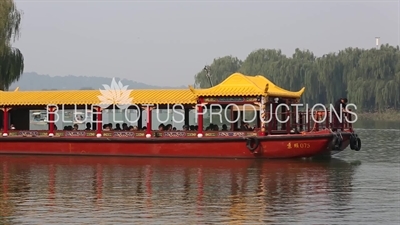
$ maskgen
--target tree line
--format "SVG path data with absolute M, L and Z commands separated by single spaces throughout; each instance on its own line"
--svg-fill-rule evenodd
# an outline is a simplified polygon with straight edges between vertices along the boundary
M 210 66 L 212 85 L 217 85 L 234 72 L 238 72 L 248 75 L 263 75 L 277 85 L 288 90 L 297 91 L 303 87 L 307 88 L 302 98 L 302 102 L 312 104 L 318 103 L 327 104 L 332 103 L 341 97 L 347 97 L 351 103 L 357 104 L 358 110 L 369 111 L 383 111 L 387 109 L 400 109 L 400 53 L 399 46 L 395 47 L 387 44 L 375 49 L 347 48 L 336 53 L 325 54 L 321 57 L 316 57 L 311 51 L 296 49 L 291 57 L 282 54 L 281 50 L 269 49 L 261 49 L 251 52 L 244 61 L 232 56 L 227 56 L 215 59 Z M 211 85 L 204 69 L 195 75 L 195 86 L 208 89 Z
M 296 91 L 305 86 L 306 90 L 302 98 L 303 102 L 312 104 L 319 103 L 331 103 L 341 97 L 347 97 L 351 103 L 355 103 L 362 111 L 383 111 L 387 109 L 393 109 L 400 110 L 400 53 L 399 46 L 391 46 L 387 44 L 374 49 L 347 48 L 336 53 L 325 54 L 321 57 L 316 57 L 311 51 L 296 49 L 291 57 L 284 55 L 280 50 L 270 49 L 261 49 L 251 52 L 244 61 L 232 56 L 227 56 L 215 59 L 210 66 L 212 84 L 217 85 L 234 72 L 240 72 L 247 75 L 263 75 L 279 86 L 289 90 Z M 24 58 L 19 49 L 13 47 L 12 43 L 19 37 L 22 12 L 17 9 L 14 0 L 0 0 L 0 90 L 8 90 L 11 84 L 19 79 L 23 72 L 24 66 Z M 205 89 L 211 86 L 204 69 L 195 75 L 195 85 Z

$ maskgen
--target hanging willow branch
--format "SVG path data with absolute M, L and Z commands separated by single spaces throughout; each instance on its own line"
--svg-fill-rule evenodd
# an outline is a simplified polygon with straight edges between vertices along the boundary
M 20 34 L 20 25 L 22 12 L 17 10 L 14 0 L 0 0 L 0 90 L 7 90 L 12 83 L 18 80 L 23 72 L 24 68 L 24 58 L 20 50 L 12 47 L 11 43 L 18 39 Z
M 18 81 L 23 72 L 24 68 L 24 59 L 22 54 L 19 49 L 10 47 L 7 47 L 3 53 L 0 57 L 0 89 L 3 90 L 8 90 L 9 87 L 13 82 Z

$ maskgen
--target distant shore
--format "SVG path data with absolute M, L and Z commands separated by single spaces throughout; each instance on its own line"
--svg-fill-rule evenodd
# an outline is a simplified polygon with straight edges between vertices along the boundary
M 386 110 L 388 111 L 380 112 L 357 112 L 358 118 L 361 119 L 366 119 L 374 121 L 387 121 L 400 122 L 400 111 L 392 110 Z

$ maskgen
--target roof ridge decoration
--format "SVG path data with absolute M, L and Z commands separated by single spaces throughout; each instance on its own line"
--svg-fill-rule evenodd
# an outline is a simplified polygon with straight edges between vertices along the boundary
M 300 98 L 303 93 L 304 93 L 305 89 L 305 87 L 304 87 L 300 90 L 296 92 L 290 91 L 280 87 L 274 83 L 264 76 L 262 75 L 257 75 L 253 76 L 246 76 L 250 79 L 256 84 L 258 83 L 256 82 L 265 83 L 267 86 L 268 84 L 268 90 L 266 87 L 265 93 L 268 95 L 272 96 L 283 97 Z M 254 81 L 257 79 L 257 82 Z
M 219 84 L 209 88 L 205 89 L 194 89 L 193 87 L 189 87 L 190 89 L 197 97 L 202 96 L 206 97 L 207 96 L 211 97 L 222 96 L 220 97 L 227 96 L 272 96 L 281 97 L 296 98 L 300 98 L 303 93 L 305 89 L 304 86 L 299 92 L 294 92 L 286 90 L 278 86 L 272 82 L 264 76 L 260 75 L 250 76 L 239 73 L 234 73 Z

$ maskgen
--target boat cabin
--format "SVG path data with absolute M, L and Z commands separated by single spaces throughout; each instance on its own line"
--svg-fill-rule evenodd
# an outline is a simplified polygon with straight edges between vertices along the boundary
M 263 76 L 248 76 L 238 73 L 234 73 L 219 84 L 213 87 L 205 89 L 196 89 L 191 86 L 187 89 L 147 90 L 124 90 L 124 94 L 116 95 L 117 90 L 74 90 L 30 91 L 0 91 L 0 118 L 1 135 L 5 137 L 22 136 L 95 137 L 145 137 L 149 138 L 170 137 L 182 137 L 261 136 L 279 134 L 290 134 L 330 127 L 330 123 L 313 123 L 311 119 L 304 119 L 312 116 L 309 111 L 301 113 L 293 109 L 292 104 L 299 103 L 305 88 L 295 92 L 289 91 L 277 86 Z M 294 120 L 296 113 L 300 121 Z M 283 103 L 289 107 L 282 107 Z M 11 125 L 16 128 L 11 130 Z

